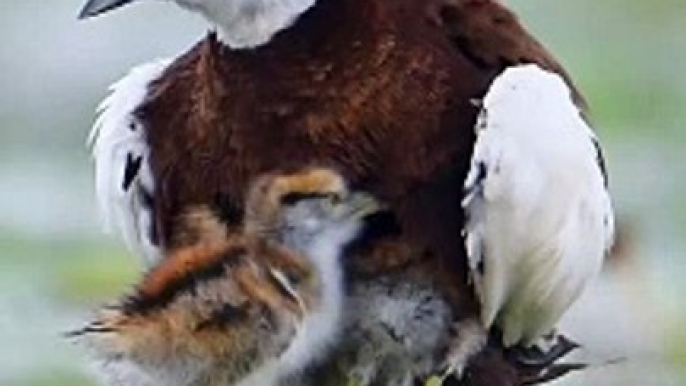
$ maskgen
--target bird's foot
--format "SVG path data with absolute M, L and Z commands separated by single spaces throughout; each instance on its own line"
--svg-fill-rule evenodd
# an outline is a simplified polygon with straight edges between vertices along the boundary
M 515 347 L 508 350 L 506 355 L 515 363 L 524 370 L 525 375 L 522 380 L 522 385 L 532 385 L 550 382 L 559 378 L 571 372 L 584 369 L 589 366 L 584 363 L 559 363 L 557 362 L 581 346 L 563 335 L 553 333 L 544 338 L 538 343 L 531 347 Z
M 474 356 L 481 352 L 488 342 L 488 333 L 477 319 L 468 319 L 459 322 L 453 327 L 455 331 L 452 339 L 449 345 L 447 355 L 443 366 L 443 370 L 441 380 L 453 377 L 459 380 L 463 377 L 464 370 Z
M 581 346 L 567 337 L 554 333 L 546 337 L 536 344 L 530 347 L 525 347 L 517 346 L 508 350 L 508 356 L 521 366 L 533 368 L 544 369 L 549 367 Z

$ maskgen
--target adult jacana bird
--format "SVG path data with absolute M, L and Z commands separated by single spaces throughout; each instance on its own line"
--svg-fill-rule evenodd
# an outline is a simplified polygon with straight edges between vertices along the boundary
M 517 384 L 525 373 L 538 373 L 571 348 L 566 342 L 544 342 L 561 316 L 597 272 L 612 235 L 613 222 L 600 148 L 586 118 L 584 101 L 563 68 L 500 1 L 481 0 L 173 0 L 180 7 L 205 16 L 215 31 L 179 57 L 139 66 L 115 85 L 104 103 L 92 134 L 98 197 L 107 223 L 153 266 L 166 252 L 193 242 L 184 237 L 179 217 L 189 206 L 206 205 L 217 211 L 230 230 L 240 226 L 244 213 L 243 199 L 250 180 L 267 171 L 317 165 L 334 167 L 355 188 L 366 190 L 389 206 L 393 218 L 371 224 L 366 240 L 350 250 L 353 262 L 347 271 L 351 285 L 401 272 L 402 281 L 411 280 L 418 270 L 450 307 L 456 322 L 447 348 L 441 366 L 470 384 Z M 139 0 L 89 0 L 81 17 L 90 17 Z M 479 363 L 484 357 L 503 361 L 490 365 Z M 483 376 L 500 368 L 503 377 Z M 485 346 L 496 351 L 474 356 Z M 391 338 L 403 341 L 394 331 Z

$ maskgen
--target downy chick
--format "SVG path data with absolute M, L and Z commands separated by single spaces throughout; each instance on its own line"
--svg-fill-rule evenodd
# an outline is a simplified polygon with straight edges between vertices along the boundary
M 350 193 L 340 175 L 326 169 L 309 169 L 293 174 L 272 174 L 259 178 L 248 193 L 243 233 L 212 242 L 201 242 L 174 252 L 146 275 L 133 294 L 116 305 L 102 309 L 92 323 L 72 335 L 92 349 L 100 372 L 109 384 L 130 386 L 159 385 L 171 386 L 254 385 L 268 386 L 297 373 L 325 354 L 338 332 L 344 297 L 342 268 L 339 261 L 342 248 L 359 234 L 363 217 L 377 210 L 377 202 L 365 193 Z M 217 221 L 213 227 L 205 208 L 187 218 L 203 220 L 201 228 L 214 235 L 221 234 L 222 225 Z

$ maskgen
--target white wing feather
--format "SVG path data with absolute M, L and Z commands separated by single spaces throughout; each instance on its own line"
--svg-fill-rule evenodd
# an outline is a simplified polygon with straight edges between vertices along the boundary
M 593 133 L 572 101 L 569 88 L 559 76 L 545 71 L 534 65 L 525 65 L 508 69 L 494 81 L 485 98 L 477 127 L 477 137 L 470 171 L 465 183 L 464 207 L 467 218 L 465 229 L 466 245 L 474 284 L 482 306 L 481 322 L 488 328 L 495 323 L 501 328 L 505 345 L 521 344 L 529 345 L 552 330 L 563 314 L 600 270 L 603 258 L 613 239 L 613 214 Z
M 111 87 L 109 96 L 99 106 L 97 118 L 89 137 L 95 164 L 96 195 L 104 228 L 108 231 L 118 233 L 130 250 L 143 256 L 147 264 L 152 264 L 160 259 L 160 250 L 152 240 L 153 214 L 148 199 L 154 192 L 154 184 L 148 161 L 149 152 L 144 129 L 134 115 L 135 110 L 145 100 L 149 84 L 161 76 L 170 63 L 170 59 L 158 61 L 136 67 L 126 76 Z M 125 183 L 127 165 L 132 160 L 140 159 L 140 165 Z

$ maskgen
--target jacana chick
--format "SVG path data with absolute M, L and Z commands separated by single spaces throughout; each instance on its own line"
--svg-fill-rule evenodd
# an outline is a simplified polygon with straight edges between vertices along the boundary
M 379 209 L 377 202 L 367 194 L 350 192 L 341 176 L 331 170 L 314 168 L 291 174 L 273 174 L 260 177 L 252 186 L 247 198 L 243 234 L 206 244 L 201 242 L 174 252 L 146 275 L 133 294 L 114 306 L 102 309 L 94 322 L 72 335 L 92 349 L 101 373 L 109 384 L 133 386 L 152 385 L 184 386 L 271 385 L 302 370 L 326 353 L 327 347 L 336 339 L 344 299 L 343 274 L 339 259 L 343 247 L 359 234 L 363 217 Z M 219 221 L 208 221 L 207 209 L 196 209 L 188 219 L 203 219 L 202 229 L 216 236 L 223 228 Z

